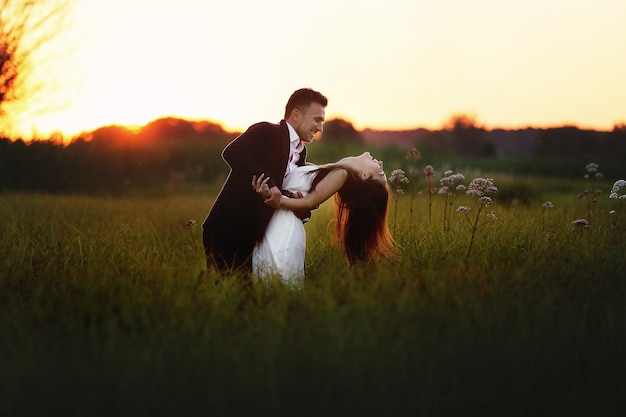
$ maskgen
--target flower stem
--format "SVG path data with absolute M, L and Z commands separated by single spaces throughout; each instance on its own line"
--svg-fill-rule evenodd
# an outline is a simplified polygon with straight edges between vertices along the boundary
M 428 185 L 429 205 L 429 223 L 432 223 L 432 180 L 430 176 L 428 176 Z
M 393 233 L 395 236 L 395 231 L 397 219 L 397 214 L 398 198 L 398 194 L 397 192 L 395 197 L 394 212 L 394 220 L 393 229 Z
M 473 224 L 472 225 L 472 232 L 470 241 L 466 255 L 465 262 L 465 266 L 467 267 L 475 238 L 475 234 L 478 226 L 479 217 L 482 210 L 482 206 L 480 206 L 477 212 L 477 214 Z

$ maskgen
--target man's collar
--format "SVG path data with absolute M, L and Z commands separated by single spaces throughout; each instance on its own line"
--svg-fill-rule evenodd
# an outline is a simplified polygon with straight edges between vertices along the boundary
M 298 142 L 301 140 L 300 139 L 296 131 L 292 125 L 288 122 L 286 122 L 288 128 L 289 134 L 290 142 Z

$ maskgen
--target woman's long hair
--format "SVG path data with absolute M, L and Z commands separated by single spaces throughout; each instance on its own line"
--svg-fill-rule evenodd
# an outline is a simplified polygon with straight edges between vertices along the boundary
M 361 179 L 357 172 L 335 164 L 321 167 L 313 183 L 312 188 L 333 169 L 343 169 L 347 171 L 348 176 L 344 184 L 335 196 L 336 208 L 336 219 L 335 238 L 341 242 L 343 253 L 351 265 L 359 263 L 371 264 L 380 259 L 392 259 L 396 253 L 396 247 L 388 227 L 388 208 L 389 190 L 387 184 L 377 181 L 373 178 Z

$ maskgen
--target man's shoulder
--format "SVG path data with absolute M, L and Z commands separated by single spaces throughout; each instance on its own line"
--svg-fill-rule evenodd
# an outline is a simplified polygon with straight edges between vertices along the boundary
M 278 124 L 265 121 L 259 122 L 254 124 L 249 127 L 246 132 L 253 132 L 258 133 L 262 132 L 267 133 L 275 133 L 279 132 L 283 129 L 287 129 L 286 125 L 282 122 Z

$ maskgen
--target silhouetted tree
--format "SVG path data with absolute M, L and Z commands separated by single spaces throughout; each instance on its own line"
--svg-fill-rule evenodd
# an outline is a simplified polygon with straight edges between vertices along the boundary
M 324 140 L 326 141 L 338 143 L 361 144 L 365 141 L 362 136 L 353 126 L 352 123 L 340 118 L 330 120 L 324 123 L 323 136 Z
M 451 132 L 451 138 L 453 146 L 457 153 L 461 156 L 495 156 L 495 146 L 489 141 L 485 128 L 477 126 L 476 118 L 472 116 L 464 114 L 461 114 L 452 116 L 446 128 Z
M 626 140 L 626 123 L 619 123 L 614 125 L 612 133 L 614 137 L 619 139 L 620 140 Z

